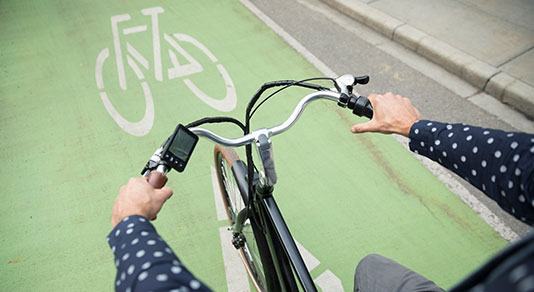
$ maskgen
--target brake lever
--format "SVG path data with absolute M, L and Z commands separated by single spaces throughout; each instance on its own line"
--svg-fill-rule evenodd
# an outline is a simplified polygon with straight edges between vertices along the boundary
M 161 158 L 161 154 L 166 145 L 169 141 L 170 137 L 164 141 L 161 145 L 153 154 L 150 158 L 141 172 L 142 177 L 148 177 L 148 181 L 150 185 L 155 188 L 162 188 L 166 184 L 167 180 L 166 174 L 169 172 L 170 168 Z

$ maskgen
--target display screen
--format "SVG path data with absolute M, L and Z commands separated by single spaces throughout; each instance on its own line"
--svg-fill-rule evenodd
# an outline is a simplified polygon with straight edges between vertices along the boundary
M 170 138 L 170 142 L 166 144 L 161 157 L 166 164 L 174 169 L 179 172 L 183 171 L 194 149 L 199 138 L 192 132 L 187 129 L 187 128 L 180 124 L 178 125 L 173 134 Z
M 169 148 L 169 152 L 171 153 L 179 159 L 185 162 L 187 161 L 198 139 L 197 136 L 192 135 L 182 128 L 180 128 L 173 141 Z

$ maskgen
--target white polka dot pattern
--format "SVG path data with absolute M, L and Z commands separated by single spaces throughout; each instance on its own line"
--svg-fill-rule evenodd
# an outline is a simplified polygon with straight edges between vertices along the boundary
M 112 251 L 115 255 L 115 264 L 117 268 L 117 275 L 115 281 L 116 291 L 211 291 L 208 287 L 198 280 L 182 265 L 173 252 L 161 238 L 157 233 L 152 224 L 142 216 L 134 215 L 123 219 L 108 236 L 108 242 Z
M 488 129 L 462 124 L 446 124 L 433 121 L 424 121 L 414 124 L 410 132 L 410 148 L 413 152 L 427 157 L 450 169 L 495 200 L 506 212 L 513 213 L 514 217 L 534 225 L 534 134 L 504 132 L 500 130 Z

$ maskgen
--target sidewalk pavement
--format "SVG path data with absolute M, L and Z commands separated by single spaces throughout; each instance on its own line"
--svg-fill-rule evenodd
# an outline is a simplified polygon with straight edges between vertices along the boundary
M 534 120 L 534 1 L 514 0 L 339 0 L 321 0 L 345 14 L 438 64 L 465 80 L 477 88 L 493 96 L 502 102 L 510 105 Z

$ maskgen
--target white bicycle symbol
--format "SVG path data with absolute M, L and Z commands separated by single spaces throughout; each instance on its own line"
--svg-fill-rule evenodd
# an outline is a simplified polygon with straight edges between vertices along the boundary
M 154 120 L 154 104 L 150 88 L 139 65 L 141 65 L 145 70 L 149 70 L 149 61 L 134 48 L 130 43 L 126 41 L 126 61 L 141 83 L 145 101 L 145 112 L 143 117 L 140 121 L 134 122 L 128 120 L 121 115 L 112 104 L 104 88 L 103 71 L 104 63 L 110 55 L 109 48 L 104 48 L 97 56 L 95 69 L 97 89 L 101 90 L 100 96 L 107 111 L 119 126 L 125 131 L 134 136 L 144 136 L 151 130 Z M 171 35 L 164 33 L 163 37 L 170 46 L 168 53 L 172 64 L 167 71 L 167 78 L 170 80 L 183 77 L 202 72 L 204 67 L 182 48 L 178 42 L 185 42 L 194 46 L 204 53 L 214 64 L 219 60 L 201 43 L 189 35 L 178 33 Z M 183 81 L 192 93 L 205 103 L 215 109 L 224 112 L 232 111 L 236 107 L 237 101 L 236 91 L 232 80 L 222 64 L 215 64 L 226 86 L 226 96 L 222 99 L 216 99 L 209 96 L 200 89 L 187 77 Z M 152 26 L 152 34 L 154 69 L 154 76 L 157 81 L 163 81 L 163 74 L 158 14 L 163 13 L 164 9 L 160 7 L 154 7 L 141 10 L 142 15 L 151 16 Z M 122 90 L 127 90 L 127 85 L 119 32 L 118 24 L 132 19 L 129 14 L 111 16 L 111 22 L 115 57 L 120 86 Z M 121 29 L 124 35 L 134 34 L 147 31 L 147 25 L 140 25 Z M 185 58 L 190 64 L 180 64 L 175 51 Z

